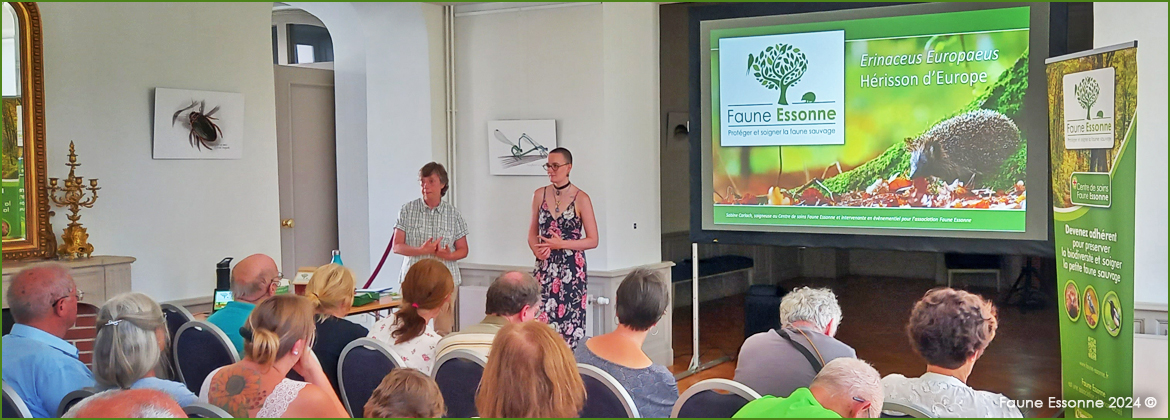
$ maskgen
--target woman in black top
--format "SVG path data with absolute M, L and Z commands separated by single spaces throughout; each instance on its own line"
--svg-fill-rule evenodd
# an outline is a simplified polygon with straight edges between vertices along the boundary
M 353 273 L 345 267 L 335 264 L 320 266 L 313 274 L 306 288 L 305 295 L 316 305 L 316 337 L 312 347 L 319 360 L 324 372 L 335 390 L 340 394 L 337 378 L 338 363 L 342 350 L 352 341 L 367 336 L 368 331 L 365 327 L 344 319 L 352 306 L 355 289 L 355 279 Z

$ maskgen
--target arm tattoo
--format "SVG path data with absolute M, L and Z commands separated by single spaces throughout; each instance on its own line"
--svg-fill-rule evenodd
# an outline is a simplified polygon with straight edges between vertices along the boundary
M 269 393 L 261 388 L 261 376 L 259 372 L 251 369 L 239 367 L 231 367 L 223 370 L 212 380 L 209 389 L 208 400 L 210 404 L 220 407 L 236 418 L 245 418 L 250 417 L 250 413 L 260 409 Z

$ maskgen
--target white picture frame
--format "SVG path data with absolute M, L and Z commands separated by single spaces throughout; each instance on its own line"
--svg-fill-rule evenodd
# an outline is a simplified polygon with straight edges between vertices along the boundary
M 499 120 L 487 122 L 488 154 L 490 173 L 494 175 L 547 176 L 542 166 L 547 162 L 547 154 L 558 146 L 556 120 Z
M 243 149 L 244 109 L 244 95 L 239 93 L 160 88 L 155 88 L 153 159 L 241 159 Z

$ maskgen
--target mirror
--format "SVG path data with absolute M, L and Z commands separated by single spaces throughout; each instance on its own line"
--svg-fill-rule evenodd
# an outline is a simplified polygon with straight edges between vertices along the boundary
M 2 224 L 3 260 L 14 260 L 53 257 L 55 249 L 55 238 L 49 225 L 49 207 L 47 192 L 44 128 L 44 106 L 41 27 L 38 8 L 35 3 L 17 3 L 5 2 L 2 7 L 2 44 L 0 48 L 0 74 L 2 78 L 3 144 L 2 167 L 0 171 L 0 220 Z

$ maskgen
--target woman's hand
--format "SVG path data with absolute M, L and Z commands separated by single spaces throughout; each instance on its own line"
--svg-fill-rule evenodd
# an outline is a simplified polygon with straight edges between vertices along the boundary
M 553 233 L 552 236 L 542 238 L 543 244 L 547 246 L 548 249 L 565 249 L 566 241 L 562 239 L 559 234 Z
M 550 255 L 551 251 L 548 245 L 543 243 L 535 245 L 532 249 L 534 254 L 537 259 L 542 261 L 547 259 Z
M 325 387 L 331 387 L 325 375 L 318 359 L 311 347 L 306 346 L 297 363 L 293 366 L 293 370 L 300 374 L 307 382 L 322 386 L 322 385 L 316 381 L 323 379 Z

